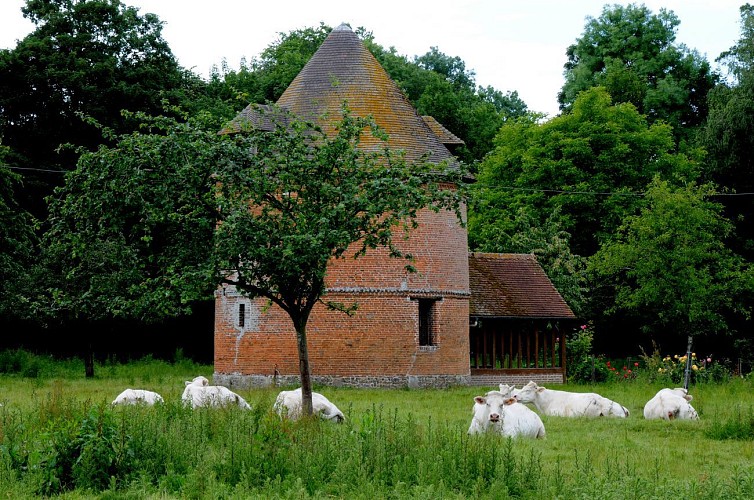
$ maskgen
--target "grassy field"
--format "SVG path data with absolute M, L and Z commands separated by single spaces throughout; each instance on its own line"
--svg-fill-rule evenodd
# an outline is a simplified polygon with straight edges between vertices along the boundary
M 644 421 L 642 405 L 661 387 L 636 380 L 592 386 L 572 385 L 557 387 L 580 392 L 594 391 L 624 404 L 632 413 L 628 419 L 568 419 L 542 416 L 547 432 L 546 440 L 508 440 L 495 435 L 467 436 L 473 398 L 490 388 L 458 387 L 445 390 L 382 390 L 318 388 L 346 414 L 346 423 L 282 422 L 270 411 L 278 389 L 238 390 L 255 408 L 248 413 L 235 409 L 190 411 L 179 405 L 184 381 L 201 374 L 211 378 L 212 368 L 184 361 L 173 364 L 148 360 L 124 365 L 99 365 L 94 380 L 84 380 L 80 363 L 43 363 L 34 376 L 0 375 L 0 494 L 14 498 L 57 496 L 68 498 L 617 498 L 754 498 L 754 384 L 751 379 L 692 386 L 693 404 L 701 416 L 698 422 Z M 164 396 L 167 404 L 153 408 L 110 408 L 109 402 L 125 387 L 155 390 Z

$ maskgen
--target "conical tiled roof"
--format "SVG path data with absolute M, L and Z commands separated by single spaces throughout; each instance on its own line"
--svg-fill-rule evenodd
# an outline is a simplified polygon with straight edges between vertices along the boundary
M 332 31 L 317 51 L 278 100 L 277 104 L 303 119 L 317 121 L 328 133 L 333 131 L 332 125 L 341 119 L 341 105 L 345 101 L 354 116 L 365 117 L 370 114 L 379 126 L 389 135 L 390 148 L 404 150 L 408 160 L 415 160 L 428 152 L 430 161 L 437 163 L 446 159 L 455 164 L 454 157 L 420 116 L 406 97 L 348 25 L 343 24 Z M 361 140 L 362 147 L 377 146 L 379 141 L 366 132 Z M 253 104 L 240 114 L 248 117 L 254 114 Z

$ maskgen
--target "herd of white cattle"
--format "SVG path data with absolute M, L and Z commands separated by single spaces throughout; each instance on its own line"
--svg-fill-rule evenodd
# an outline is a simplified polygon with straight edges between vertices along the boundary
M 499 391 L 489 391 L 483 396 L 474 397 L 473 417 L 468 433 L 475 434 L 490 431 L 496 431 L 506 436 L 540 438 L 545 437 L 545 428 L 539 415 L 528 407 L 526 403 L 532 404 L 540 413 L 550 416 L 567 417 L 607 417 L 628 418 L 629 410 L 618 403 L 595 393 L 578 393 L 547 389 L 531 381 L 520 389 L 504 384 L 499 384 Z M 698 420 L 698 414 L 689 402 L 694 398 L 683 388 L 664 388 L 645 404 L 643 412 L 645 419 L 684 420 Z
M 474 398 L 473 415 L 468 433 L 497 432 L 505 436 L 515 437 L 544 438 L 546 433 L 544 425 L 539 415 L 526 405 L 531 404 L 543 415 L 562 417 L 607 417 L 628 418 L 629 410 L 618 403 L 595 393 L 578 393 L 547 389 L 532 381 L 518 389 L 511 385 L 500 384 L 499 389 Z M 245 399 L 224 386 L 210 385 L 207 377 L 199 376 L 190 381 L 186 381 L 182 399 L 183 404 L 192 408 L 237 406 L 243 409 L 251 408 Z M 645 404 L 643 411 L 645 419 L 684 420 L 698 420 L 698 414 L 690 403 L 692 396 L 683 388 L 664 388 Z M 272 408 L 282 418 L 297 419 L 302 416 L 302 393 L 300 388 L 292 391 L 280 391 Z M 165 402 L 163 398 L 155 392 L 141 389 L 126 389 L 114 399 L 113 405 L 141 404 L 152 405 Z M 343 422 L 344 414 L 322 394 L 314 392 L 312 396 L 313 412 L 324 420 Z
M 186 381 L 182 399 L 183 404 L 194 409 L 205 407 L 226 407 L 237 406 L 243 409 L 252 409 L 245 399 L 231 390 L 223 386 L 209 384 L 209 380 L 203 376 L 199 376 L 190 381 Z M 294 420 L 299 418 L 302 414 L 302 393 L 300 388 L 292 391 L 281 391 L 276 398 L 273 408 L 278 415 Z M 130 388 L 123 391 L 112 401 L 112 405 L 132 405 L 136 404 L 153 405 L 164 402 L 163 397 L 158 393 L 147 390 Z M 323 395 L 313 392 L 312 396 L 313 412 L 323 419 L 341 422 L 345 419 L 343 413 Z

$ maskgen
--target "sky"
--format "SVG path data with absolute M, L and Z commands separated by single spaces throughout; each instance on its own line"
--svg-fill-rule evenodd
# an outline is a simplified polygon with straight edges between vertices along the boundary
M 503 92 L 516 91 L 531 110 L 545 113 L 551 117 L 558 114 L 557 94 L 563 84 L 563 66 L 567 60 L 566 49 L 582 35 L 587 17 L 599 17 L 605 4 L 628 4 L 633 2 L 586 0 L 382 0 L 374 2 L 356 2 L 352 0 L 280 0 L 260 2 L 245 0 L 122 0 L 127 5 L 137 7 L 140 13 L 154 12 L 164 23 L 163 36 L 181 65 L 204 77 L 225 59 L 231 69 L 237 69 L 243 57 L 250 61 L 282 34 L 323 23 L 334 28 L 345 21 L 354 28 L 363 27 L 372 32 L 376 43 L 410 57 L 424 54 L 434 47 L 449 56 L 462 58 L 468 70 L 474 71 L 477 85 L 491 86 Z M 716 58 L 736 43 L 740 36 L 740 7 L 744 0 L 644 0 L 643 4 L 657 14 L 662 7 L 673 11 L 680 20 L 676 41 L 696 50 L 717 69 Z M 12 48 L 34 28 L 20 13 L 25 0 L 0 0 L 0 48 Z

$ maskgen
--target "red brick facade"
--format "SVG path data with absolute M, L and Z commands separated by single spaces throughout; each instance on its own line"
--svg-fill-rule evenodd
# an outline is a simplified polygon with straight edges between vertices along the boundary
M 527 260 L 476 254 L 471 283 L 466 230 L 452 213 L 421 211 L 418 226 L 405 241 L 397 234 L 394 243 L 415 258 L 412 263 L 417 272 L 407 273 L 404 261 L 390 258 L 385 249 L 372 250 L 358 259 L 347 257 L 331 262 L 326 279 L 328 294 L 322 299 L 359 307 L 353 317 L 318 306 L 313 309 L 307 326 L 308 346 L 313 380 L 332 385 L 416 387 L 474 383 L 471 371 L 471 354 L 477 361 L 477 367 L 496 369 L 495 349 L 471 352 L 469 322 L 471 314 L 477 321 L 508 316 L 540 318 L 540 305 L 562 300 L 544 276 L 554 295 L 541 294 L 544 287 L 530 288 L 543 280 L 510 265 Z M 449 149 L 463 142 L 430 117 L 421 117 L 351 29 L 343 26 L 334 30 L 276 103 L 301 118 L 317 120 L 324 130 L 333 130 L 330 121 L 339 116 L 343 101 L 347 102 L 353 116 L 371 116 L 389 136 L 388 146 L 404 151 L 407 161 L 429 158 L 433 163 L 448 162 L 453 169 L 459 165 Z M 299 384 L 297 343 L 291 320 L 279 307 L 240 296 L 233 287 L 224 287 L 216 292 L 215 339 L 215 382 L 228 386 L 268 385 L 272 383 Z M 239 114 L 238 120 L 267 131 L 271 125 L 257 105 L 250 105 Z M 505 280 L 490 279 L 480 265 L 489 261 L 500 266 L 492 266 L 490 273 Z M 523 311 L 507 311 L 519 301 L 535 306 Z M 505 289 L 509 276 L 521 276 L 523 281 Z M 364 136 L 360 147 L 375 147 L 374 141 Z M 478 300 L 469 304 L 473 289 Z
M 347 304 L 358 303 L 358 309 L 353 316 L 316 306 L 307 325 L 308 344 L 313 379 L 333 385 L 384 386 L 441 386 L 467 382 L 469 374 L 469 343 L 468 328 L 469 306 L 468 263 L 466 232 L 450 212 L 435 213 L 427 210 L 420 214 L 420 224 L 407 241 L 400 241 L 400 246 L 414 255 L 415 273 L 406 272 L 403 261 L 388 257 L 385 249 L 377 249 L 358 259 L 348 257 L 332 262 L 328 274 L 326 299 Z M 298 380 L 298 359 L 295 332 L 286 313 L 262 299 L 252 300 L 239 296 L 231 287 L 217 291 L 215 338 L 215 378 L 231 386 L 260 385 Z M 431 305 L 432 345 L 421 346 L 419 335 L 419 299 L 427 299 Z M 239 323 L 239 304 L 244 304 L 243 327 Z
M 324 299 L 349 305 L 357 302 L 358 308 L 353 317 L 316 305 L 307 324 L 308 346 L 313 380 L 325 383 L 366 386 L 440 386 L 467 382 L 470 373 L 469 354 L 469 279 L 467 234 L 453 213 L 425 210 L 419 214 L 419 225 L 406 241 L 397 233 L 394 244 L 414 256 L 415 273 L 406 272 L 405 261 L 389 257 L 386 249 L 376 249 L 357 259 L 347 257 L 331 262 L 326 281 L 328 292 Z M 276 103 L 302 118 L 318 120 L 324 130 L 333 131 L 330 121 L 339 117 L 342 104 L 346 100 L 353 116 L 370 116 L 389 135 L 388 146 L 404 151 L 409 162 L 429 155 L 429 161 L 458 163 L 443 142 L 459 140 L 446 131 L 442 138 L 428 124 L 434 121 L 421 117 L 350 27 L 342 26 L 334 30 Z M 290 318 L 280 309 L 260 299 L 252 301 L 237 294 L 233 287 L 224 287 L 216 292 L 215 347 L 215 381 L 230 386 L 262 385 L 274 382 L 298 383 L 299 369 L 295 333 Z M 265 131 L 268 125 L 251 104 L 238 117 Z M 375 141 L 365 134 L 360 147 L 376 147 Z

